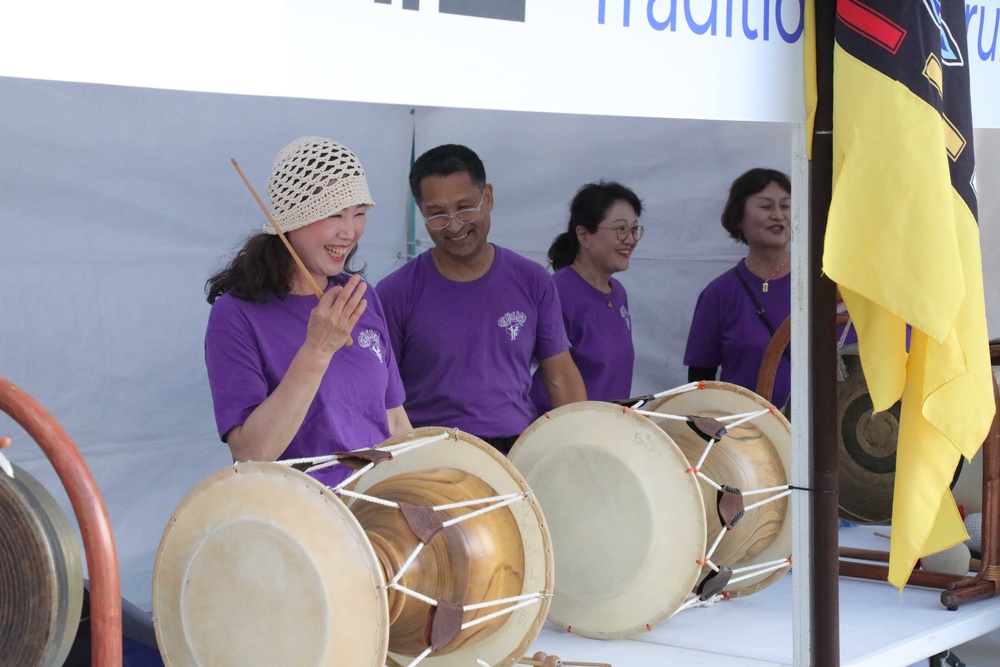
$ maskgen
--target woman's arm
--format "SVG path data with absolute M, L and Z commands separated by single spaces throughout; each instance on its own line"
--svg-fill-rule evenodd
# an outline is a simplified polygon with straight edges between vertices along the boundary
M 403 406 L 400 406 L 386 410 L 390 434 L 395 435 L 409 431 L 413 428 L 410 422 Z
M 273 461 L 278 459 L 298 432 L 314 399 L 334 353 L 342 347 L 368 304 L 362 297 L 368 285 L 354 275 L 343 288 L 336 287 L 327 291 L 310 315 L 305 342 L 293 358 L 283 378 L 273 392 L 251 412 L 244 423 L 231 429 L 225 436 L 235 461 Z

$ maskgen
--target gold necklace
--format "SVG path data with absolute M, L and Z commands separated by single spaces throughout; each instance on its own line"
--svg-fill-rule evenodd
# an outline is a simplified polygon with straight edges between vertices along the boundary
M 571 265 L 576 272 L 585 282 L 598 291 L 606 302 L 609 309 L 613 308 L 612 295 L 613 290 L 605 293 L 604 290 L 590 278 L 584 275 L 584 270 L 575 263 Z
M 751 273 L 763 279 L 762 288 L 761 286 L 762 292 L 767 293 L 769 288 L 769 281 L 772 279 L 777 277 L 784 269 L 784 259 L 777 270 L 769 277 L 765 278 L 755 271 L 751 265 L 749 255 L 744 260 L 746 266 Z

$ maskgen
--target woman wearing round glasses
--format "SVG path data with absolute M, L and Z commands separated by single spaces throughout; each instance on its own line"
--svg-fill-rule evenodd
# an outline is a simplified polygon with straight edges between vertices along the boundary
M 583 185 L 570 203 L 570 215 L 566 231 L 557 236 L 549 249 L 548 258 L 555 271 L 553 278 L 559 292 L 565 327 L 572 346 L 570 352 L 583 377 L 589 400 L 607 401 L 626 398 L 631 394 L 634 355 L 627 295 L 623 285 L 611 275 L 628 269 L 630 257 L 645 229 L 637 222 L 642 210 L 641 200 L 632 190 L 616 182 L 599 182 Z M 550 408 L 540 377 L 536 372 L 532 389 L 532 398 L 541 415 Z

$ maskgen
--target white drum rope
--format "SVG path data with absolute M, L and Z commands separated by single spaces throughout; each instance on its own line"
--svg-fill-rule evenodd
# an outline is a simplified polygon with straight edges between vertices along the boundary
M 543 591 L 490 601 L 471 604 L 462 606 L 463 612 L 507 605 L 504 608 L 462 624 L 461 631 L 474 626 L 513 612 L 524 607 L 537 603 L 552 595 Z M 443 522 L 442 527 L 449 527 L 489 512 L 506 507 L 528 497 L 531 491 L 525 491 L 513 494 L 507 494 L 488 498 L 463 501 L 432 507 L 436 511 L 480 505 L 487 505 L 476 510 Z M 426 545 L 420 541 L 389 583 L 380 588 L 394 590 L 432 606 L 438 606 L 438 601 L 403 585 L 399 582 Z M 340 494 L 386 506 L 398 508 L 398 503 L 351 491 L 340 489 Z M 433 648 L 429 648 L 416 657 L 407 667 L 414 667 L 431 653 Z
M 441 434 L 419 438 L 406 442 L 374 448 L 366 448 L 342 452 L 335 454 L 278 460 L 274 463 L 287 466 L 306 464 L 312 464 L 307 471 L 316 470 L 335 465 L 343 458 L 349 458 L 363 452 L 372 451 L 381 451 L 393 453 L 401 453 L 424 446 L 431 443 L 450 438 L 456 439 L 456 429 L 451 429 Z
M 528 492 L 515 493 L 504 496 L 499 496 L 494 498 L 484 499 L 483 502 L 489 502 L 494 503 L 488 506 L 461 516 L 443 522 L 443 527 L 448 527 L 494 510 L 506 507 L 520 500 L 527 498 Z
M 465 606 L 462 611 L 467 611 L 501 603 L 506 603 L 513 600 L 521 601 L 506 608 L 462 624 L 460 629 L 464 630 L 513 612 L 521 608 L 535 604 L 547 597 L 547 594 L 539 593 L 510 598 L 506 600 Z M 414 667 L 426 658 L 434 649 L 430 646 L 410 662 L 407 667 Z M 407 589 L 405 587 L 397 586 L 399 590 L 407 592 L 431 605 L 436 605 L 436 602 Z M 477 660 L 477 664 L 488 664 L 481 660 Z
M 360 453 L 371 451 L 387 452 L 396 455 L 445 439 L 458 440 L 458 429 L 451 429 L 446 432 L 398 444 L 321 456 L 281 460 L 274 462 L 286 466 L 309 464 L 306 473 L 340 464 L 342 459 L 356 457 Z M 440 523 L 443 529 L 496 510 L 501 509 L 528 498 L 532 490 L 515 493 L 432 506 L 431 510 L 438 511 L 480 506 L 480 508 Z M 464 623 L 460 626 L 462 631 L 550 598 L 552 593 L 543 591 L 462 606 L 463 612 L 495 607 L 504 607 L 491 613 Z M 392 589 L 432 606 L 438 606 L 439 601 L 403 585 L 400 581 L 426 545 L 419 542 L 389 583 L 379 589 Z M 355 471 L 346 479 L 331 489 L 339 496 L 344 496 L 396 509 L 400 508 L 399 503 L 344 488 L 372 469 L 377 463 L 372 461 Z M 415 667 L 433 652 L 433 647 L 429 646 L 406 666 Z M 4 468 L 5 459 L 0 458 L 0 468 Z M 238 470 L 239 462 L 234 462 L 234 468 Z M 477 664 L 488 664 L 481 660 L 476 660 Z
M 791 557 L 731 570 L 734 574 L 742 573 L 744 576 L 732 577 L 727 584 L 733 584 L 789 567 L 791 563 Z M 688 598 L 673 614 L 690 608 L 710 606 L 719 601 L 731 599 L 729 594 L 724 591 L 703 600 L 696 593 L 692 593 Z
M 738 582 L 785 568 L 791 566 L 791 556 L 786 558 L 778 559 L 764 563 L 750 565 L 740 568 L 736 568 L 732 570 L 734 575 L 741 574 L 742 576 L 737 577 L 735 576 L 729 580 L 730 584 Z
M 740 491 L 741 497 L 771 494 L 767 497 L 742 508 L 744 513 L 774 502 L 791 494 L 791 485 L 786 485 Z M 717 422 L 727 424 L 726 431 L 722 436 L 729 435 L 729 430 L 742 425 L 760 417 L 778 411 L 772 406 L 765 409 L 749 412 L 711 417 Z M 723 493 L 723 486 L 703 473 L 701 469 L 710 454 L 713 447 L 719 440 L 711 437 L 706 443 L 697 463 L 685 471 L 698 477 L 703 483 Z M 730 579 L 730 584 L 790 565 L 790 559 L 782 559 L 769 564 L 759 564 L 731 570 L 734 574 L 741 572 L 753 572 L 742 577 Z M 720 531 L 712 545 L 708 549 L 703 559 L 697 561 L 699 565 L 707 566 L 718 573 L 720 569 L 711 559 L 729 529 Z M 662 419 L 693 421 L 690 417 L 638 410 L 633 412 Z M 685 386 L 697 388 L 697 383 Z

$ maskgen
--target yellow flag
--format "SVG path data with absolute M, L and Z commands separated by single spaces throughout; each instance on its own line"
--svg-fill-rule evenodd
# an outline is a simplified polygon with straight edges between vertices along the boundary
M 952 0 L 917 2 L 838 0 L 834 58 L 834 125 L 833 188 L 823 260 L 823 271 L 838 284 L 857 330 L 860 356 L 875 410 L 886 410 L 902 396 L 896 466 L 889 581 L 902 588 L 917 559 L 968 538 L 948 486 L 961 455 L 972 457 L 986 436 L 994 411 L 976 205 L 964 2 Z M 906 347 L 906 324 L 912 327 L 909 351 Z

